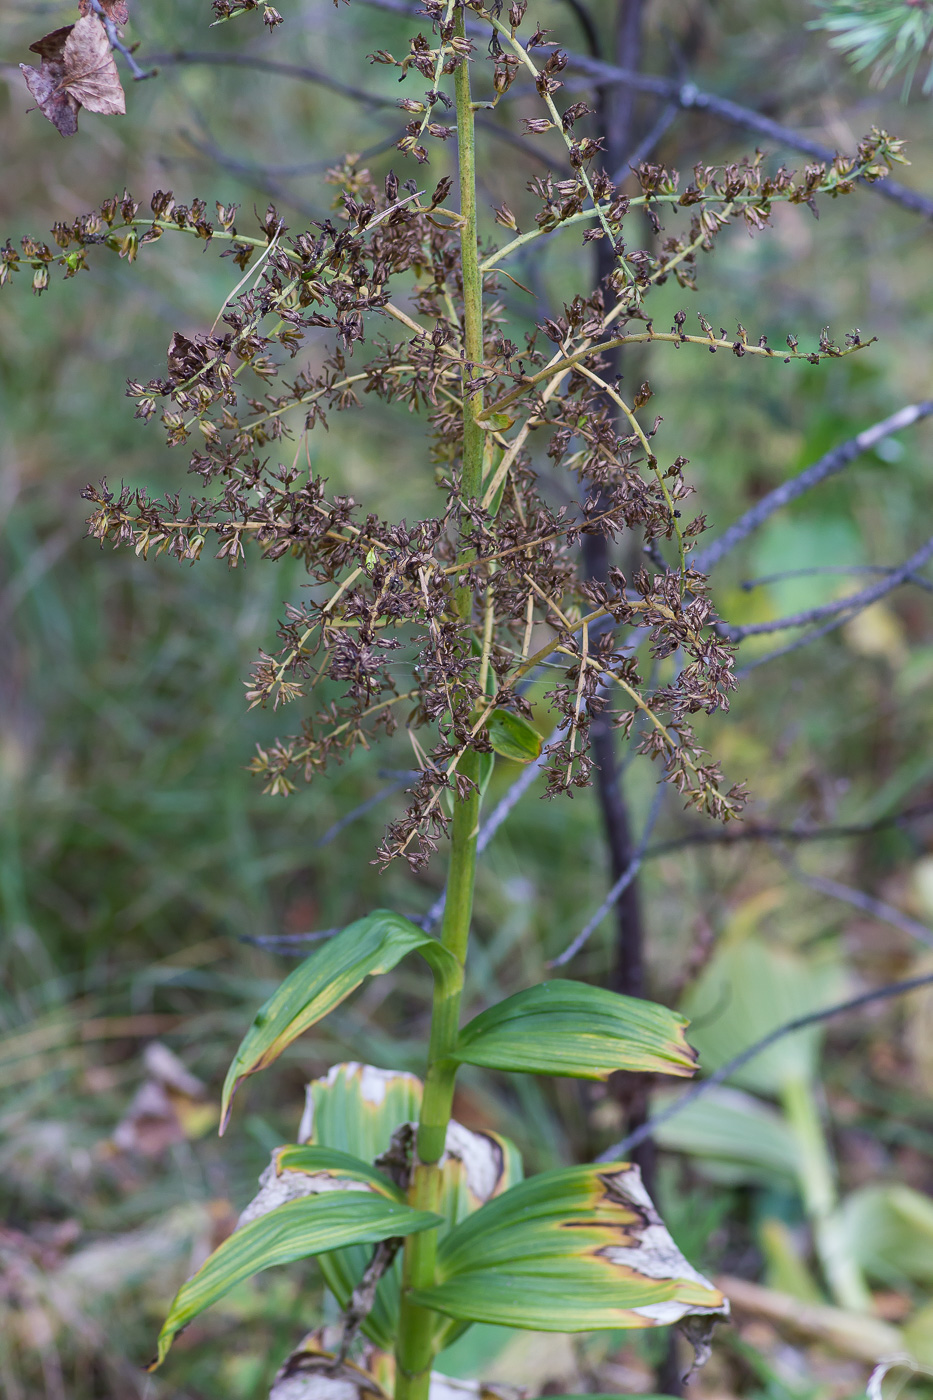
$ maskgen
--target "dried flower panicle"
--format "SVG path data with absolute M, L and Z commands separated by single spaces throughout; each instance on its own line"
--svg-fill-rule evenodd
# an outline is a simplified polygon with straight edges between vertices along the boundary
M 645 411 L 653 394 L 646 383 L 628 401 L 606 376 L 606 352 L 630 341 L 811 361 L 858 352 L 866 343 L 855 335 L 841 348 L 826 335 L 815 350 L 775 351 L 740 328 L 733 338 L 701 317 L 699 334 L 688 333 L 682 313 L 669 331 L 656 328 L 646 309 L 652 290 L 670 279 L 695 288 L 698 258 L 730 223 L 760 231 L 777 201 L 809 204 L 880 176 L 900 157 L 900 143 L 874 130 L 851 159 L 768 174 L 763 155 L 726 167 L 697 166 L 689 185 L 659 164 L 638 166 L 639 195 L 624 194 L 600 166 L 600 146 L 577 131 L 589 112 L 582 102 L 556 109 L 563 55 L 538 28 L 524 48 L 513 39 L 526 7 L 513 3 L 506 24 L 477 0 L 469 10 L 491 24 L 490 82 L 499 100 L 521 65 L 532 68 L 552 128 L 565 139 L 573 173 L 567 178 L 537 177 L 527 187 L 538 208 L 524 234 L 505 205 L 495 215 L 513 237 L 484 257 L 485 327 L 482 360 L 466 361 L 458 213 L 449 206 L 451 181 L 376 179 L 353 159 L 328 174 L 337 194 L 333 216 L 293 232 L 270 204 L 254 234 L 240 231 L 237 209 L 156 191 L 145 210 L 127 193 L 52 233 L 53 246 L 30 239 L 0 249 L 0 285 L 27 268 L 39 293 L 57 268 L 70 278 L 85 268 L 88 251 L 103 247 L 132 262 L 151 244 L 178 232 L 219 248 L 243 280 L 209 333 L 171 338 L 164 376 L 127 387 L 140 419 L 159 418 L 170 446 L 186 446 L 194 491 L 153 501 L 144 490 L 88 485 L 89 530 L 100 542 L 194 562 L 206 549 L 235 568 L 250 554 L 301 559 L 311 587 L 285 611 L 270 649 L 260 653 L 246 686 L 248 705 L 301 707 L 295 733 L 258 752 L 251 768 L 277 794 L 402 725 L 410 732 L 421 770 L 404 815 L 389 826 L 378 857 L 422 866 L 447 830 L 446 794 L 468 784 L 458 770 L 467 752 L 489 752 L 488 721 L 494 708 L 530 715 L 526 687 L 542 677 L 558 725 L 547 749 L 548 797 L 571 792 L 591 778 L 587 733 L 592 716 L 610 707 L 623 734 L 642 716 L 638 745 L 689 803 L 724 821 L 741 811 L 744 789 L 725 785 L 693 735 L 690 717 L 726 709 L 734 683 L 732 646 L 717 634 L 705 578 L 690 566 L 690 551 L 706 523 L 683 513 L 691 492 L 682 455 L 659 457 L 660 419 Z M 356 411 L 368 394 L 424 416 L 440 492 L 437 515 L 411 524 L 383 519 L 278 453 L 284 439 L 326 427 L 332 414 Z M 612 243 L 615 267 L 601 288 L 575 298 L 518 345 L 509 338 L 498 292 L 506 261 L 517 250 L 562 226 Z M 479 46 L 455 37 L 448 4 L 425 0 L 432 33 L 413 37 L 407 57 L 372 55 L 430 82 L 425 100 L 405 99 L 412 119 L 402 146 L 421 176 L 430 140 L 448 137 L 431 116 L 449 105 L 441 85 L 460 63 L 482 61 Z M 670 563 L 600 582 L 582 577 L 577 558 L 584 534 L 628 534 L 651 546 L 668 541 Z M 486 449 L 481 493 L 466 499 L 459 485 L 465 403 L 481 390 Z M 661 234 L 661 214 L 686 223 L 650 251 L 628 246 L 627 215 L 640 205 Z M 549 504 L 534 464 L 572 474 L 578 506 Z M 678 658 L 667 683 L 648 694 L 635 652 L 642 640 L 653 659 Z M 213 0 L 218 18 L 261 7 L 253 0 Z M 314 369 L 297 358 L 308 344 L 328 347 Z M 474 597 L 473 613 L 463 615 L 465 590 Z

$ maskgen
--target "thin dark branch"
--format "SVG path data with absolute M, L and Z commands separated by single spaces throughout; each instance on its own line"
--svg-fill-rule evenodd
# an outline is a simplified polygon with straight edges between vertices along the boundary
M 475 125 L 488 132 L 497 139 L 519 151 L 526 157 L 543 164 L 553 171 L 570 172 L 571 168 L 568 162 L 539 148 L 534 142 L 527 140 L 507 127 L 480 112 L 475 115 Z
M 904 914 L 893 906 L 865 892 L 825 877 L 804 872 L 792 860 L 783 860 L 783 864 L 793 878 L 820 893 L 841 901 L 898 929 L 933 949 L 933 930 Z
M 335 1371 L 343 1365 L 362 1324 L 373 1307 L 379 1282 L 391 1266 L 404 1241 L 402 1237 L 393 1237 L 376 1244 L 369 1261 L 357 1285 L 354 1289 L 344 1314 L 342 1335 L 334 1366 Z
M 898 828 L 933 815 L 933 799 L 869 822 L 819 827 L 789 827 L 745 824 L 726 828 L 705 828 L 649 846 L 640 853 L 640 864 L 697 845 L 736 845 L 760 841 L 796 844 L 849 839 Z M 481 852 L 487 847 L 495 833 L 530 787 L 543 766 L 543 758 L 527 766 L 498 803 L 480 829 L 478 848 Z M 288 956 L 301 956 L 304 945 L 325 940 L 341 930 L 334 928 L 306 933 L 267 935 L 242 935 L 239 941 L 276 951 Z M 445 891 L 423 918 L 413 920 L 430 932 L 442 915 L 446 896 Z M 605 907 L 599 914 L 603 918 L 608 911 Z M 357 808 L 351 816 L 362 815 Z M 611 890 L 606 902 L 613 898 Z
M 644 859 L 653 859 L 696 845 L 735 845 L 758 841 L 779 841 L 794 844 L 850 839 L 897 828 L 933 815 L 933 799 L 869 822 L 817 827 L 789 827 L 745 824 L 731 825 L 727 828 L 717 827 L 704 828 L 680 837 L 657 843 L 646 850 Z
M 568 53 L 569 64 L 590 75 L 599 83 L 624 84 L 634 89 L 668 98 L 682 109 L 704 111 L 727 123 L 765 137 L 781 146 L 812 157 L 821 162 L 832 164 L 838 150 L 816 141 L 747 107 L 700 89 L 693 83 L 655 77 L 636 73 L 577 54 Z M 928 218 L 933 218 L 933 199 L 894 180 L 885 179 L 866 186 L 882 196 Z M 364 0 L 365 3 L 382 3 L 386 0 Z
M 837 154 L 835 150 L 740 104 L 701 90 L 693 83 L 641 73 L 574 52 L 566 52 L 569 65 L 592 78 L 596 86 L 624 85 L 634 91 L 653 94 L 676 103 L 680 109 L 704 111 L 725 122 L 766 137 L 784 147 L 812 157 L 822 162 L 831 163 Z M 933 218 L 933 199 L 890 179 L 870 183 L 867 188 L 927 218 Z M 415 19 L 418 11 L 403 0 L 363 0 L 364 4 Z M 489 28 L 477 22 L 467 22 L 467 32 L 486 35 Z
M 319 942 L 335 936 L 342 930 L 337 927 L 323 930 L 291 934 L 257 935 L 240 935 L 238 941 L 290 956 L 304 956 L 303 945 Z
M 601 1154 L 596 1161 L 605 1162 L 621 1160 L 638 1145 L 654 1135 L 661 1127 L 711 1089 L 723 1084 L 757 1056 L 788 1035 L 879 1001 L 905 995 L 933 982 L 933 972 L 902 981 L 892 983 L 823 1009 L 791 1020 L 778 1027 L 731 1059 L 706 1079 L 697 1084 L 662 1112 Z
M 633 84 L 625 83 L 603 87 L 597 91 L 597 101 L 607 124 L 605 130 L 607 163 L 609 170 L 623 167 L 626 149 L 630 147 L 636 137 L 639 124 L 636 117 L 636 104 L 637 90 Z M 645 0 L 616 0 L 616 13 L 612 55 L 616 66 L 626 65 L 627 69 L 640 73 L 644 52 L 643 31 L 646 6 Z
M 104 25 L 111 48 L 121 54 L 127 63 L 134 81 L 143 81 L 156 75 L 157 71 L 156 67 L 146 70 L 142 69 L 137 62 L 131 50 L 121 40 L 115 23 L 105 12 L 99 0 L 89 0 L 90 7 L 97 15 Z
M 874 599 L 865 602 L 863 593 L 859 607 L 851 607 L 831 618 L 821 626 L 814 628 L 800 637 L 764 655 L 753 659 L 733 673 L 736 681 L 743 679 L 752 671 L 775 660 L 801 649 L 824 637 L 844 624 L 870 604 Z M 897 583 L 889 578 L 887 591 L 903 582 L 917 566 L 919 555 L 924 555 L 923 563 L 933 549 L 933 538 L 927 545 L 907 562 L 901 575 L 901 570 L 897 571 Z M 851 595 L 849 602 L 857 595 Z
M 837 446 L 798 475 L 777 487 L 747 511 L 712 544 L 691 557 L 692 566 L 707 574 L 727 554 L 762 525 L 770 516 L 821 482 L 841 471 L 860 455 L 885 438 L 929 416 L 933 411 L 933 399 L 918 404 L 906 406 L 887 418 L 865 429 L 855 437 Z
M 859 565 L 826 565 L 787 570 L 776 573 L 742 581 L 740 586 L 743 591 L 750 592 L 756 588 L 791 579 L 821 575 L 855 575 L 860 574 L 889 575 L 895 572 L 897 566 Z M 919 574 L 910 576 L 909 581 L 927 591 L 933 592 L 933 582 Z
M 836 617 L 790 642 L 750 661 L 733 673 L 736 681 L 744 679 L 755 669 L 806 647 L 826 636 L 849 620 L 847 615 Z
M 601 50 L 599 38 L 591 14 L 581 0 L 564 0 L 575 16 L 579 24 L 591 56 L 598 59 Z
M 212 141 L 199 139 L 189 131 L 183 129 L 180 134 L 192 147 L 230 172 L 253 178 L 261 188 L 269 189 L 268 181 L 270 176 L 294 177 L 322 173 L 332 167 L 338 158 L 334 155 L 313 161 L 278 166 L 243 161 L 225 152 Z M 399 128 L 396 132 L 360 152 L 358 158 L 364 161 L 393 148 L 404 133 L 404 128 Z M 278 197 L 293 199 L 286 193 L 273 192 Z
M 662 110 L 654 124 L 632 151 L 622 162 L 612 177 L 614 183 L 620 183 L 633 167 L 650 157 L 659 143 L 677 119 L 681 110 L 678 105 L 669 103 Z
M 627 868 L 614 883 L 600 907 L 564 951 L 547 965 L 551 968 L 563 966 L 579 952 L 594 931 L 635 879 L 648 852 L 648 843 L 659 815 L 665 792 L 664 786 L 660 785 L 656 794 L 640 841 Z
M 332 825 L 314 844 L 316 848 L 323 848 L 330 844 L 347 828 L 379 805 L 389 797 L 411 785 L 416 774 L 406 773 L 383 787 L 362 802 Z
M 240 67 L 319 85 L 364 106 L 390 109 L 399 112 L 397 99 L 382 96 L 372 91 L 346 84 L 335 77 L 330 72 L 306 65 L 298 65 L 262 57 L 258 55 L 217 52 L 176 50 L 153 56 L 153 61 L 161 66 L 178 65 L 203 65 Z
M 933 536 L 908 561 L 894 568 L 878 582 L 843 598 L 777 619 L 739 626 L 722 623 L 716 625 L 717 633 L 735 643 L 751 636 L 764 635 L 791 628 L 808 626 L 828 618 L 843 622 L 871 605 L 910 580 L 913 574 L 928 561 L 933 553 Z
M 232 66 L 272 73 L 276 75 L 321 86 L 362 105 L 399 112 L 397 100 L 343 83 L 325 71 L 308 65 L 297 65 L 247 54 L 179 50 L 156 55 L 154 61 L 164 66 L 173 64 Z M 560 165 L 534 144 L 479 112 L 475 122 L 500 140 L 553 169 Z M 334 164 L 334 158 L 281 166 L 263 166 L 239 162 L 230 156 L 224 160 L 225 168 L 243 173 L 293 175 L 321 173 Z M 405 133 L 403 129 L 360 153 L 360 159 L 367 159 L 393 148 Z

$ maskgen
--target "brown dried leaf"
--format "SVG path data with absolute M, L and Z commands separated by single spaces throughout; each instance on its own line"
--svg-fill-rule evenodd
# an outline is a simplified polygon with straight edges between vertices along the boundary
M 44 36 L 30 46 L 30 50 L 40 55 L 41 63 L 39 69 L 20 64 L 26 82 L 40 109 L 64 137 L 75 134 L 78 128 L 77 117 L 81 106 L 101 115 L 125 114 L 125 96 L 104 26 L 94 14 L 88 14 L 73 25 L 63 27 Z
M 63 55 L 65 77 L 62 85 L 86 110 L 105 115 L 125 114 L 125 96 L 105 28 L 95 15 L 88 15 L 77 21 L 65 43 Z
M 108 18 L 118 25 L 125 25 L 128 21 L 129 15 L 128 6 L 125 0 L 100 0 L 101 6 Z M 82 17 L 93 13 L 92 7 L 89 0 L 79 0 L 79 12 Z
M 41 64 L 38 69 L 26 64 L 19 65 L 26 82 L 41 111 L 56 127 L 63 136 L 74 135 L 77 130 L 77 116 L 79 104 L 69 92 L 63 90 L 62 85 L 65 76 L 64 49 L 74 27 L 69 25 L 47 34 L 31 45 L 29 50 L 40 54 Z
M 70 24 L 49 33 L 30 45 L 30 51 L 39 54 L 41 58 L 53 62 L 62 63 L 65 44 L 75 25 Z

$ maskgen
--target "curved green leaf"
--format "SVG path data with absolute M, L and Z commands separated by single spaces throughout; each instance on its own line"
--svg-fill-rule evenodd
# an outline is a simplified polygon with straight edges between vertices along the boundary
M 543 745 L 542 737 L 527 720 L 512 712 L 497 707 L 491 714 L 486 725 L 486 731 L 492 748 L 505 758 L 525 765 L 539 758 Z
M 405 1204 L 405 1195 L 391 1180 L 373 1166 L 359 1158 L 345 1152 L 325 1147 L 302 1145 L 286 1145 L 274 1152 L 273 1157 L 276 1173 L 292 1172 L 336 1180 L 348 1180 L 358 1182 L 390 1200 Z
M 240 1282 L 269 1267 L 320 1254 L 354 1242 L 371 1243 L 401 1235 L 407 1235 L 438 1226 L 440 1217 L 364 1192 L 332 1192 L 291 1201 L 255 1219 L 234 1232 L 178 1291 L 159 1336 L 156 1367 L 163 1361 L 177 1333 L 206 1308 L 212 1305 Z
M 682 1006 L 686 1014 L 698 1022 L 694 1037 L 705 1068 L 713 1071 L 774 1028 L 827 1005 L 845 994 L 846 975 L 833 945 L 807 951 L 780 946 L 760 933 L 746 931 L 738 921 L 718 946 L 714 956 L 691 986 Z M 817 1024 L 778 1041 L 730 1076 L 730 1084 L 768 1096 L 777 1096 L 788 1080 L 810 1080 L 816 1077 L 825 1024 Z M 729 1014 L 719 1014 L 727 1006 Z
M 587 1166 L 543 1173 L 515 1186 L 461 1222 L 439 1245 L 437 1284 L 413 1292 L 413 1301 L 459 1319 L 537 1330 L 569 1332 L 668 1325 L 687 1316 L 724 1317 L 729 1311 L 722 1294 L 687 1262 L 674 1243 L 644 1189 L 638 1169 L 623 1163 Z
M 296 968 L 258 1011 L 229 1069 L 223 1088 L 220 1131 L 222 1135 L 229 1120 L 232 1099 L 242 1079 L 270 1065 L 294 1039 L 334 1009 L 368 976 L 390 971 L 409 951 L 422 951 L 437 977 L 455 977 L 460 967 L 446 949 L 408 920 L 391 911 L 379 910 L 342 930 Z
M 775 1177 L 797 1181 L 799 1168 L 799 1150 L 793 1132 L 781 1114 L 769 1104 L 741 1090 L 716 1085 L 701 1097 L 686 1103 L 670 1121 L 660 1123 L 654 1134 L 655 1141 L 665 1150 L 691 1154 L 699 1170 L 719 1181 L 774 1183 Z M 663 1112 L 678 1097 L 675 1092 L 653 1097 L 652 1111 L 663 1118 Z
M 557 979 L 518 993 L 479 1015 L 462 1029 L 452 1058 L 458 1062 L 502 1070 L 603 1080 L 617 1069 L 688 1077 L 694 1073 L 698 1057 L 684 1037 L 685 1018 L 661 1005 L 569 980 Z

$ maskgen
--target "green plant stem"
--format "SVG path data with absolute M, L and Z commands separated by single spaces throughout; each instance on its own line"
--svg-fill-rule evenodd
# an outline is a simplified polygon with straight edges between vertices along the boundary
M 476 179 L 474 122 L 468 61 L 464 59 L 455 72 L 460 197 L 462 225 L 460 242 L 464 308 L 464 347 L 467 364 L 464 374 L 478 373 L 483 363 L 484 342 L 483 337 L 482 276 L 479 265 L 476 208 Z M 483 410 L 483 396 L 481 390 L 468 397 L 464 391 L 463 458 L 461 489 L 466 501 L 477 497 L 481 493 L 484 443 L 484 431 L 474 417 Z M 464 38 L 464 17 L 461 9 L 456 18 L 457 38 Z
M 479 754 L 468 749 L 459 766 L 459 775 L 469 781 L 469 791 L 460 797 L 455 790 L 445 913 L 440 941 L 455 956 L 461 974 L 435 983 L 427 1071 L 409 1199 L 421 1209 L 438 1210 L 444 1181 L 440 1164 L 452 1109 L 455 1069 L 449 1058 L 456 1041 L 473 902 L 479 813 Z M 482 277 L 478 258 L 474 122 L 468 61 L 463 60 L 455 72 L 461 211 L 461 260 L 464 308 L 463 451 L 460 487 L 465 504 L 481 494 L 485 431 L 475 419 L 483 407 L 482 392 L 467 393 L 467 383 L 483 363 Z M 409 1301 L 411 1289 L 431 1286 L 436 1273 L 437 1231 L 425 1231 L 406 1240 L 396 1358 L 396 1400 L 427 1400 L 437 1332 L 438 1315 Z M 454 605 L 463 623 L 471 624 L 474 599 L 469 585 L 455 589 Z M 455 16 L 455 37 L 464 38 L 463 10 Z

